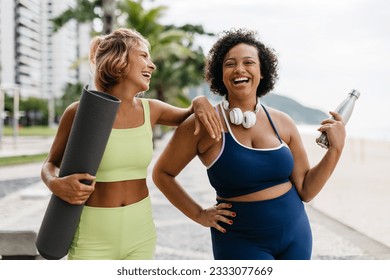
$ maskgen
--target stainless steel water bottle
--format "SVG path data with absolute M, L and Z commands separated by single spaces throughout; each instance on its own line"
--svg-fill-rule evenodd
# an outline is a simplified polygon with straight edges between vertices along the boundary
M 356 90 L 352 90 L 348 95 L 340 104 L 336 109 L 335 112 L 339 113 L 342 116 L 344 124 L 347 124 L 348 120 L 349 120 L 355 105 L 356 100 L 360 97 L 360 92 Z M 329 143 L 327 137 L 326 132 L 322 132 L 322 133 L 316 140 L 317 144 L 324 148 L 328 149 L 329 145 Z

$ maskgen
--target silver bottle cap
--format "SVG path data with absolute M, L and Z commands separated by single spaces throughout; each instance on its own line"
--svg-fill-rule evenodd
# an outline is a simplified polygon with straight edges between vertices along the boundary
M 356 90 L 353 89 L 349 94 L 354 96 L 358 99 L 360 96 L 360 92 Z

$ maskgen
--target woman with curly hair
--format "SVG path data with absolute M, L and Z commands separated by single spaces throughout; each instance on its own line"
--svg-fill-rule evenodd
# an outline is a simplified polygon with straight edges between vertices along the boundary
M 318 194 L 334 170 L 343 150 L 345 137 L 345 127 L 339 114 L 331 112 L 334 119 L 324 120 L 318 130 L 327 132 L 331 146 L 316 166 L 310 167 L 307 155 L 297 128 L 292 119 L 284 113 L 261 104 L 261 97 L 273 89 L 277 76 L 277 58 L 273 50 L 265 45 L 256 38 L 256 33 L 242 29 L 227 31 L 213 46 L 208 55 L 206 66 L 206 78 L 213 92 L 224 97 L 223 101 L 215 107 L 225 121 L 224 130 L 220 142 L 213 141 L 203 128 L 197 137 L 193 137 L 194 119 L 190 117 L 178 127 L 156 164 L 153 173 L 153 178 L 157 186 L 172 203 L 187 216 L 202 225 L 211 228 L 214 259 L 311 259 L 312 237 L 309 221 L 302 202 L 308 202 Z M 209 180 L 216 193 L 217 204 L 205 210 L 192 199 L 175 178 L 180 172 L 197 155 L 207 168 Z

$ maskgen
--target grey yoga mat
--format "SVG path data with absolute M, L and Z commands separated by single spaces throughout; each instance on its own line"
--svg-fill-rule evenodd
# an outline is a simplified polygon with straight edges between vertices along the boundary
M 109 94 L 93 90 L 88 90 L 87 85 L 83 90 L 75 117 L 64 153 L 59 173 L 59 177 L 67 176 L 75 173 L 88 173 L 95 176 L 100 163 L 111 131 L 120 102 L 120 100 Z M 36 241 L 36 246 L 41 256 L 47 259 L 60 259 L 67 255 L 70 246 L 75 232 L 77 228 L 83 205 L 73 205 L 66 202 L 54 195 L 52 195 L 46 210 Z M 92 182 L 86 180 L 85 184 L 91 184 Z

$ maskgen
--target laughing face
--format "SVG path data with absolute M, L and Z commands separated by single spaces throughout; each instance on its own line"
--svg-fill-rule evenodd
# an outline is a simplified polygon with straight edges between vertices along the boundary
M 227 89 L 229 94 L 233 94 L 245 96 L 253 94 L 256 95 L 256 90 L 259 85 L 261 78 L 260 63 L 257 49 L 253 46 L 242 43 L 231 48 L 224 58 L 223 65 L 223 80 L 224 84 Z
M 156 67 L 151 60 L 148 48 L 145 44 L 141 44 L 134 47 L 131 51 L 129 55 L 129 70 L 125 80 L 129 81 L 132 87 L 136 87 L 136 90 L 139 92 L 147 91 L 149 88 L 150 81 L 153 73 Z

